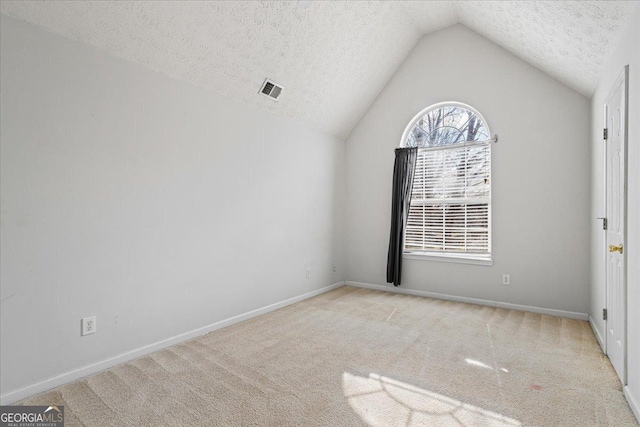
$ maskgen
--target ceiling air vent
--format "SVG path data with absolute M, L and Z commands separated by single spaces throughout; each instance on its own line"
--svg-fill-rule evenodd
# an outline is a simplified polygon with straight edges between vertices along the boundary
M 261 88 L 260 93 L 273 99 L 277 100 L 281 93 L 283 89 L 283 87 L 272 81 L 265 79 L 265 80 Z

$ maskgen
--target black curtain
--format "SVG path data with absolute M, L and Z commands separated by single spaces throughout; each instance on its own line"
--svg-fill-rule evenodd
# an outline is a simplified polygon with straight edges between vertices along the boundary
M 404 232 L 409 213 L 411 195 L 418 149 L 416 146 L 409 148 L 399 148 L 395 150 L 395 160 L 393 176 L 392 202 L 391 225 L 389 244 L 387 268 L 387 282 L 392 283 L 396 286 L 401 285 L 402 258 L 404 247 Z

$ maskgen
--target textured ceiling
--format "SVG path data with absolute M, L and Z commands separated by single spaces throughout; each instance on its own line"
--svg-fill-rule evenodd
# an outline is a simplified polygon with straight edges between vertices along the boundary
M 591 96 L 604 63 L 636 1 L 547 1 L 543 2 L 473 1 L 466 2 L 426 1 L 351 2 L 347 1 L 277 2 L 228 1 L 218 2 L 84 1 L 27 2 L 1 1 L 0 11 L 69 38 L 96 46 L 116 56 L 140 63 L 160 72 L 293 119 L 330 134 L 346 137 L 421 36 L 459 22 L 479 33 L 586 96 Z M 274 80 L 285 87 L 278 103 L 257 94 L 265 77 Z

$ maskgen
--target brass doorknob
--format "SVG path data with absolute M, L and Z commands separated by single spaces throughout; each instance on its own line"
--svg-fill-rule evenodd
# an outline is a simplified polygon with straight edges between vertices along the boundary
M 609 251 L 612 252 L 616 252 L 616 251 L 620 253 L 621 255 L 623 252 L 623 246 L 621 243 L 619 246 L 611 245 L 609 245 Z

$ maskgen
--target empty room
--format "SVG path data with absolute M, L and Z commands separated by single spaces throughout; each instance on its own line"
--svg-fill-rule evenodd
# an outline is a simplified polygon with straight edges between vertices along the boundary
M 640 426 L 640 1 L 3 1 L 0 5 L 0 427 L 127 426 L 496 426 Z

